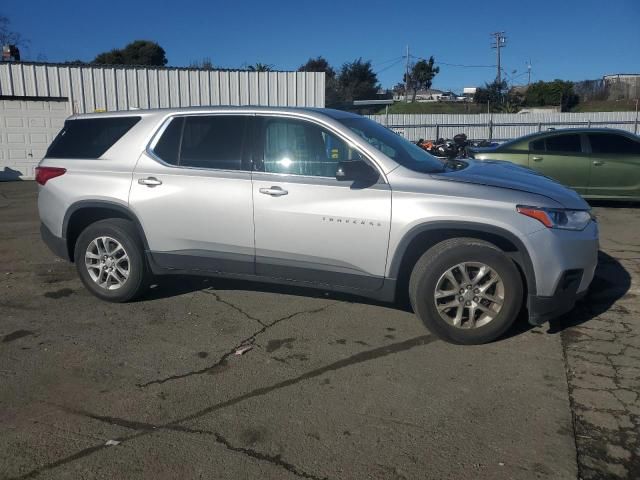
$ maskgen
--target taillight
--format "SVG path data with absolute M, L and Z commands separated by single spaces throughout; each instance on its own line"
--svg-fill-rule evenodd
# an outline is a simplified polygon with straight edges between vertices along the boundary
M 36 174 L 35 179 L 37 183 L 41 185 L 45 185 L 47 181 L 53 178 L 58 177 L 66 173 L 66 169 L 58 167 L 36 167 Z

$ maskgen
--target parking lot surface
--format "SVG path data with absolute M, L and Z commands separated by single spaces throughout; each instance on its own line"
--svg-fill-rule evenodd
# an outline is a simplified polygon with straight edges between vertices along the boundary
M 404 308 L 324 292 L 193 277 L 162 278 L 143 300 L 127 304 L 109 304 L 92 297 L 82 286 L 72 265 L 55 258 L 40 241 L 35 185 L 32 181 L 0 184 L 0 478 L 191 478 L 426 479 L 640 478 L 640 339 L 640 209 L 627 206 L 596 206 L 602 237 L 600 263 L 590 296 L 573 313 L 544 326 L 531 329 L 523 318 L 502 340 L 481 347 L 454 346 L 436 339 Z

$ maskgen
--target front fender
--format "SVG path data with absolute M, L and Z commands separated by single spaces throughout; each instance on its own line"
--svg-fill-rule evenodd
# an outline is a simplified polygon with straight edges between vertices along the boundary
M 428 222 L 414 226 L 403 235 L 391 257 L 388 270 L 388 278 L 397 279 L 400 275 L 404 260 L 414 241 L 421 236 L 432 239 L 435 243 L 447 238 L 466 236 L 483 239 L 498 244 L 497 246 L 503 249 L 516 263 L 524 274 L 529 294 L 536 294 L 536 278 L 530 254 L 524 242 L 517 236 L 511 232 L 502 228 L 487 224 L 464 221 L 450 221 L 449 220 Z

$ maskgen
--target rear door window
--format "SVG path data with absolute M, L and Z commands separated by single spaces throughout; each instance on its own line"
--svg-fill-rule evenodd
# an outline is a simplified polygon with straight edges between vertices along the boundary
M 589 134 L 588 136 L 591 147 L 592 153 L 597 154 L 640 154 L 640 142 L 632 140 L 631 138 L 621 135 L 604 133 L 606 134 L 597 133 L 599 134 Z
M 579 134 L 569 134 L 567 135 L 559 135 L 546 138 L 546 150 L 550 152 L 577 153 L 581 153 L 581 139 Z
M 247 117 L 241 116 L 221 116 L 197 116 L 185 117 L 185 122 L 180 150 L 179 166 L 232 170 L 243 170 L 243 148 L 245 141 L 245 133 Z
M 126 116 L 124 117 L 87 118 L 66 121 L 62 130 L 54 140 L 48 150 L 46 158 L 93 159 L 99 158 L 121 138 L 140 120 L 140 116 Z
M 153 148 L 153 153 L 163 161 L 177 166 L 224 170 L 250 170 L 250 163 L 247 131 L 250 119 L 246 116 L 212 115 L 191 116 L 177 117 L 171 120 L 164 130 Z

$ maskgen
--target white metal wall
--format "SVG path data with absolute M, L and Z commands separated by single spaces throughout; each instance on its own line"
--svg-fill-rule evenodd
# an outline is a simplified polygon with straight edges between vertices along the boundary
M 410 140 L 415 141 L 421 139 L 451 138 L 458 133 L 464 133 L 471 139 L 484 139 L 505 140 L 514 138 L 550 128 L 597 127 L 617 128 L 634 133 L 640 133 L 638 115 L 634 112 L 597 112 L 575 113 L 546 112 L 544 113 L 512 114 L 403 114 L 373 115 L 368 117 L 397 131 Z
M 44 101 L 8 100 L 0 100 L 0 180 L 14 180 L 20 178 L 32 178 L 34 174 L 34 169 L 38 162 L 44 155 L 48 146 L 62 127 L 65 119 L 70 115 L 69 104 L 65 99 Z
M 33 178 L 35 167 L 44 154 L 48 145 L 60 129 L 65 118 L 73 113 L 173 107 L 224 105 L 246 105 L 324 107 L 325 97 L 325 73 L 301 72 L 267 72 L 221 71 L 171 68 L 74 66 L 54 64 L 0 63 L 0 180 L 20 178 Z
M 75 113 L 84 113 L 98 111 L 126 110 L 132 108 L 152 108 L 221 105 L 248 105 L 325 107 L 325 82 L 324 73 L 308 72 L 266 72 L 222 71 L 191 69 L 109 66 L 75 66 L 51 64 L 0 63 L 0 96 L 17 97 L 63 97 L 69 100 Z

